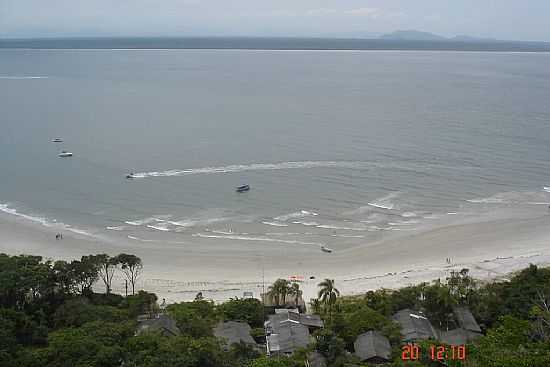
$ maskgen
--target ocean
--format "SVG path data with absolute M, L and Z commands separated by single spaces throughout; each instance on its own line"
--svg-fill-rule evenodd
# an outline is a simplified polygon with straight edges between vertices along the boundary
M 338 251 L 397 233 L 445 223 L 446 218 L 474 218 L 481 213 L 519 207 L 540 210 L 550 205 L 550 53 L 345 50 L 217 50 L 1 49 L 0 54 L 0 211 L 23 220 L 103 241 L 190 243 L 207 251 L 212 241 L 234 244 L 254 243 L 269 246 L 327 246 Z M 250 184 L 250 192 L 235 193 L 236 185 Z M 61 149 L 75 153 L 72 158 L 58 158 Z M 60 136 L 64 143 L 50 142 Z M 135 179 L 124 178 L 134 172 Z

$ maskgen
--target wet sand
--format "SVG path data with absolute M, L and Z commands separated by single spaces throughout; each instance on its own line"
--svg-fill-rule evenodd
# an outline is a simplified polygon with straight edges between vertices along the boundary
M 334 278 L 342 294 L 351 295 L 382 287 L 393 288 L 446 277 L 451 271 L 469 268 L 473 276 L 480 279 L 504 278 L 511 272 L 525 267 L 532 263 L 540 265 L 550 264 L 550 216 L 543 208 L 524 210 L 505 211 L 481 217 L 459 218 L 438 226 L 403 232 L 381 240 L 328 254 L 307 246 L 289 245 L 268 246 L 248 241 L 230 247 L 215 238 L 200 247 L 190 242 L 171 243 L 126 241 L 97 238 L 66 232 L 62 240 L 55 240 L 56 228 L 50 228 L 5 214 L 0 215 L 0 253 L 41 255 L 46 258 L 71 260 L 87 254 L 106 253 L 113 255 L 123 252 L 136 254 L 144 261 L 144 272 L 137 287 L 159 294 L 159 298 L 172 302 L 193 299 L 197 292 L 202 291 L 205 297 L 220 301 L 237 296 L 243 296 L 243 292 L 253 292 L 257 298 L 265 285 L 265 289 L 277 278 L 287 278 L 293 275 L 303 277 L 302 287 L 306 301 L 315 296 L 317 283 L 324 278 Z M 118 276 L 112 285 L 116 292 L 124 292 L 124 280 Z M 101 290 L 101 285 L 97 283 L 97 291 Z M 451 259 L 450 265 L 445 261 Z

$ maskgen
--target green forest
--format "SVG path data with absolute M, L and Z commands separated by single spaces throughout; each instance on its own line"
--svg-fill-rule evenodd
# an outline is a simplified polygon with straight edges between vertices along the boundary
M 175 321 L 181 333 L 172 337 L 153 332 L 137 333 L 139 315 L 160 313 L 157 295 L 136 289 L 143 266 L 140 258 L 127 254 L 112 256 L 104 254 L 84 256 L 79 260 L 51 262 L 39 256 L 11 256 L 0 253 L 0 366 L 49 367 L 138 367 L 237 367 L 311 367 L 308 356 L 315 352 L 323 357 L 326 367 L 347 366 L 369 366 L 354 354 L 354 342 L 359 335 L 370 330 L 377 330 L 391 342 L 392 354 L 387 366 L 467 366 L 500 367 L 550 367 L 550 269 L 533 265 L 502 280 L 482 283 L 472 278 L 467 269 L 450 273 L 449 277 L 396 290 L 382 289 L 351 297 L 340 296 L 337 283 L 330 279 L 319 282 L 319 296 L 308 305 L 308 312 L 320 315 L 325 326 L 312 334 L 309 346 L 299 349 L 289 356 L 266 356 L 265 349 L 241 343 L 229 345 L 214 336 L 213 330 L 220 321 L 244 321 L 250 326 L 252 335 L 260 344 L 265 341 L 264 321 L 273 310 L 255 299 L 232 299 L 217 305 L 198 294 L 194 301 L 171 304 L 162 311 Z M 481 328 L 483 335 L 467 346 L 466 360 L 432 360 L 428 352 L 430 340 L 421 341 L 422 353 L 416 361 L 402 361 L 402 339 L 399 326 L 390 316 L 403 309 L 420 310 L 440 331 L 453 328 L 453 307 L 467 305 Z M 279 279 L 269 289 L 277 304 L 289 296 L 301 297 L 300 284 Z M 115 273 L 128 280 L 128 295 L 113 294 L 111 287 Z

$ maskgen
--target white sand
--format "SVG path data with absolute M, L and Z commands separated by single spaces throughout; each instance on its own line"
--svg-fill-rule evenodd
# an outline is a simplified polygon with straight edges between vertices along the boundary
M 265 288 L 278 277 L 287 278 L 291 275 L 301 275 L 305 279 L 301 286 L 306 300 L 315 296 L 316 284 L 323 278 L 334 278 L 342 294 L 351 295 L 382 287 L 393 288 L 446 277 L 450 271 L 468 268 L 475 277 L 482 279 L 501 278 L 532 263 L 542 265 L 550 264 L 550 216 L 545 208 L 507 211 L 441 223 L 435 227 L 403 232 L 383 240 L 328 254 L 298 245 L 272 246 L 250 242 L 229 246 L 214 239 L 201 249 L 191 243 L 172 243 L 124 241 L 115 242 L 64 232 L 64 240 L 55 240 L 56 230 L 6 214 L 0 215 L 0 252 L 12 254 L 34 254 L 53 259 L 73 259 L 85 255 L 105 252 L 114 255 L 123 252 L 136 254 L 144 261 L 144 273 L 139 282 L 139 288 L 154 292 L 169 302 L 193 299 L 197 292 L 202 291 L 205 297 L 219 301 L 242 295 L 244 291 L 252 291 L 257 298 L 262 290 L 262 275 L 265 274 Z M 122 278 L 116 278 L 113 287 L 115 291 L 124 293 Z M 450 265 L 444 260 L 450 257 L 453 261 Z

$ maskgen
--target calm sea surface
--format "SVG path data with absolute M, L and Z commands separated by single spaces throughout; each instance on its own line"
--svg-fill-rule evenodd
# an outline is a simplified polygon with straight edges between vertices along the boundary
M 446 215 L 468 215 L 477 211 L 513 205 L 546 205 L 550 196 L 550 148 L 550 54 L 398 51 L 257 51 L 235 50 L 7 50 L 0 50 L 0 210 L 23 219 L 95 236 L 141 240 L 182 240 L 206 243 L 211 238 L 228 241 L 263 241 L 269 243 L 344 246 L 378 237 L 395 230 L 410 230 Z M 251 191 L 237 195 L 235 186 L 250 183 Z M 75 153 L 73 158 L 57 158 L 62 148 Z M 64 143 L 51 143 L 53 137 L 62 137 Z M 137 173 L 135 179 L 124 178 L 129 172 Z

